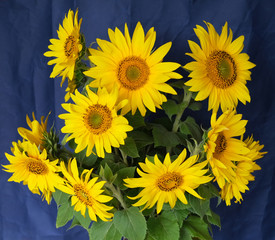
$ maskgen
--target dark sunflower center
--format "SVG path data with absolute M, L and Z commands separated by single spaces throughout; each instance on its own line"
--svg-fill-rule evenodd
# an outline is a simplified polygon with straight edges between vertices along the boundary
M 226 149 L 227 145 L 227 141 L 225 137 L 222 133 L 220 133 L 217 138 L 215 144 L 216 142 L 215 153 L 219 154 L 223 152 Z
M 89 194 L 86 190 L 84 186 L 80 184 L 76 184 L 73 186 L 75 194 L 80 201 L 86 205 L 91 206 L 92 206 L 93 202 L 92 203 L 92 199 Z
M 229 87 L 236 81 L 237 75 L 237 70 L 236 65 L 234 60 L 229 54 L 224 51 L 215 51 L 213 52 L 212 52 L 207 60 L 206 64 L 207 74 L 215 86 L 219 88 L 224 88 L 222 89 Z
M 28 171 L 34 174 L 41 175 L 47 174 L 48 173 L 48 169 L 47 165 L 39 160 L 33 159 L 32 159 L 28 162 L 27 167 Z
M 146 62 L 142 59 L 138 57 L 132 56 L 133 57 L 128 57 L 121 61 L 118 67 L 117 76 L 118 80 L 123 87 L 128 89 L 129 90 L 134 90 L 138 89 L 144 85 L 147 81 L 150 73 L 149 68 Z
M 86 127 L 87 127 L 89 131 L 96 135 L 101 134 L 105 132 L 111 127 L 112 121 L 112 115 L 110 110 L 107 106 L 99 105 L 101 104 L 97 104 L 90 106 L 87 110 L 86 114 L 83 117 L 84 123 Z
M 171 191 L 177 188 L 182 184 L 183 180 L 182 176 L 181 175 L 177 173 L 171 172 L 172 173 L 167 173 L 163 175 L 157 180 L 157 184 L 158 188 L 162 191 Z
M 66 56 L 70 58 L 76 50 L 76 41 L 74 37 L 73 36 L 69 36 L 66 40 L 64 46 L 64 51 Z

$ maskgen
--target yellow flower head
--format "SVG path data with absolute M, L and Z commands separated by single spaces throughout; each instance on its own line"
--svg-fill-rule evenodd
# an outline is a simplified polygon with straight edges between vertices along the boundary
M 97 221 L 97 216 L 104 221 L 109 221 L 109 219 L 113 217 L 113 213 L 107 212 L 113 208 L 102 203 L 109 202 L 112 198 L 112 197 L 101 194 L 105 191 L 102 188 L 106 181 L 97 182 L 98 177 L 92 178 L 90 181 L 90 176 L 93 169 L 89 170 L 84 170 L 79 178 L 79 173 L 77 165 L 76 159 L 74 159 L 69 161 L 68 165 L 68 169 L 66 169 L 64 162 L 61 162 L 61 166 L 62 172 L 68 181 L 63 186 L 59 186 L 60 190 L 68 194 L 72 195 L 71 200 L 72 205 L 74 205 L 74 211 L 80 211 L 85 218 L 86 209 L 88 209 L 88 213 L 92 221 Z
M 211 129 L 208 133 L 208 140 L 204 147 L 205 151 L 207 154 L 207 159 L 210 163 L 211 169 L 220 188 L 221 188 L 225 185 L 225 181 L 230 182 L 234 179 L 235 175 L 236 175 L 234 170 L 237 166 L 233 162 L 244 160 L 248 160 L 250 159 L 246 156 L 249 152 L 249 150 L 244 142 L 236 138 L 240 136 L 245 132 L 246 120 L 241 120 L 242 116 L 241 114 L 236 114 L 235 110 L 229 110 L 224 113 L 216 120 L 216 113 L 213 113 L 211 117 Z
M 96 153 L 99 157 L 104 158 L 105 155 L 104 150 L 110 154 L 112 150 L 110 146 L 117 147 L 124 144 L 124 140 L 127 136 L 126 132 L 131 131 L 133 128 L 128 123 L 127 119 L 121 115 L 117 115 L 117 111 L 126 104 L 126 101 L 119 102 L 116 106 L 118 92 L 115 87 L 110 94 L 104 89 L 99 88 L 96 94 L 87 87 L 87 96 L 82 95 L 76 89 L 75 95 L 71 93 L 71 97 L 75 104 L 66 103 L 61 106 L 70 113 L 58 115 L 61 119 L 65 119 L 65 126 L 60 130 L 64 133 L 73 133 L 66 139 L 68 141 L 74 138 L 77 145 L 75 152 L 79 152 L 83 150 L 87 147 L 86 155 L 88 156 L 93 152 L 93 148 L 95 145 Z
M 26 119 L 26 121 L 28 125 L 31 130 L 26 129 L 22 127 L 20 127 L 18 128 L 18 132 L 23 139 L 26 140 L 30 141 L 31 143 L 35 143 L 38 148 L 39 145 L 40 149 L 43 149 L 42 142 L 43 144 L 43 133 L 46 132 L 47 128 L 47 126 L 48 118 L 49 114 L 46 118 L 44 122 L 44 116 L 41 117 L 41 123 L 38 122 L 35 117 L 34 113 L 32 113 L 33 120 L 31 121 L 27 114 Z
M 208 29 L 208 33 L 203 27 L 197 25 L 194 30 L 200 42 L 200 46 L 192 41 L 188 41 L 192 53 L 186 53 L 195 60 L 185 65 L 184 68 L 191 71 L 190 76 L 192 79 L 186 82 L 186 85 L 192 87 L 188 90 L 198 93 L 195 100 L 200 101 L 209 97 L 208 108 L 216 112 L 220 105 L 223 112 L 232 107 L 236 107 L 239 101 L 246 105 L 246 101 L 250 102 L 250 95 L 246 85 L 246 81 L 251 79 L 249 69 L 253 68 L 256 65 L 249 61 L 249 56 L 245 53 L 241 53 L 243 46 L 244 36 L 241 36 L 232 42 L 233 33 L 231 29 L 229 29 L 229 36 L 227 23 L 223 26 L 221 35 L 219 35 L 210 23 L 206 23 Z
M 59 25 L 59 30 L 57 31 L 59 39 L 50 39 L 51 45 L 49 45 L 50 52 L 49 50 L 43 54 L 47 57 L 55 57 L 55 59 L 49 61 L 47 65 L 55 65 L 52 72 L 50 76 L 51 78 L 55 78 L 57 76 L 62 76 L 61 87 L 66 77 L 70 80 L 72 80 L 74 75 L 75 63 L 78 58 L 80 53 L 82 49 L 80 38 L 80 29 L 82 18 L 78 23 L 78 9 L 75 14 L 75 16 L 73 11 L 69 9 L 68 15 L 64 18 L 63 22 L 63 26 Z
M 192 156 L 185 160 L 186 156 L 186 152 L 185 148 L 175 161 L 171 162 L 169 153 L 168 152 L 162 164 L 156 154 L 154 157 L 154 163 L 150 162 L 146 157 L 145 163 L 138 163 L 144 172 L 138 169 L 137 171 L 141 178 L 132 178 L 124 179 L 125 185 L 129 188 L 144 188 L 137 196 L 128 198 L 135 200 L 139 198 L 141 199 L 132 206 L 140 206 L 145 205 L 143 209 L 152 208 L 157 202 L 157 214 L 162 210 L 163 204 L 169 202 L 172 209 L 175 206 L 177 199 L 186 204 L 188 203 L 184 193 L 187 192 L 198 198 L 202 199 L 195 190 L 200 185 L 208 182 L 212 180 L 212 178 L 208 176 L 204 176 L 208 170 L 203 168 L 207 165 L 207 161 L 200 163 L 196 163 L 198 156 L 196 155 Z
M 235 198 L 237 202 L 241 203 L 242 197 L 241 193 L 243 193 L 247 190 L 249 190 L 248 185 L 249 181 L 254 181 L 254 176 L 250 173 L 252 173 L 256 170 L 260 170 L 261 168 L 257 163 L 256 165 L 255 160 L 261 159 L 265 153 L 266 155 L 266 152 L 260 152 L 264 146 L 259 144 L 259 141 L 254 141 L 252 136 L 251 136 L 244 141 L 248 149 L 251 150 L 245 155 L 249 158 L 248 160 L 244 160 L 237 162 L 235 171 L 236 175 L 232 181 L 225 184 L 221 191 L 221 195 L 222 199 L 226 201 L 226 205 L 231 205 L 231 199 Z
M 21 182 L 25 185 L 28 185 L 29 190 L 34 193 L 42 192 L 48 203 L 50 202 L 51 192 L 54 192 L 56 187 L 64 182 L 58 174 L 59 169 L 57 165 L 58 160 L 52 161 L 47 160 L 47 153 L 45 149 L 40 154 L 38 147 L 33 143 L 31 143 L 28 141 L 21 143 L 20 149 L 18 145 L 14 144 L 14 148 L 13 155 L 5 153 L 6 157 L 10 163 L 9 165 L 3 165 L 5 171 L 13 173 L 13 175 L 7 181 Z
M 171 48 L 171 41 L 165 44 L 152 52 L 156 37 L 156 33 L 152 27 L 145 35 L 142 25 L 138 22 L 134 31 L 132 40 L 126 23 L 125 26 L 124 35 L 117 27 L 114 31 L 110 29 L 108 31 L 110 42 L 105 40 L 97 39 L 99 50 L 90 49 L 91 56 L 89 58 L 92 63 L 96 66 L 83 73 L 95 79 L 90 85 L 92 87 L 98 87 L 105 86 L 109 92 L 114 86 L 118 86 L 119 90 L 119 100 L 128 99 L 128 104 L 122 108 L 122 115 L 132 110 L 133 116 L 138 108 L 143 117 L 146 112 L 146 108 L 155 113 L 156 108 L 161 108 L 162 103 L 168 100 L 160 91 L 165 93 L 176 94 L 176 91 L 165 82 L 172 78 L 178 79 L 183 77 L 179 74 L 174 72 L 181 65 L 173 62 L 162 62 L 164 57 Z

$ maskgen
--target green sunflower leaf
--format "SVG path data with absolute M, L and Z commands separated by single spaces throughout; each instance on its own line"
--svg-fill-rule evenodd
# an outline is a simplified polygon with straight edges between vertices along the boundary
M 163 126 L 159 124 L 154 124 L 153 127 L 152 134 L 153 132 L 154 143 L 155 147 L 161 146 L 168 147 L 174 147 L 179 144 L 180 144 L 180 140 L 177 134 L 173 132 L 169 131 Z
M 88 231 L 89 235 L 89 238 L 92 240 L 111 240 L 109 239 L 116 240 L 120 240 L 122 237 L 121 233 L 119 232 L 115 226 L 113 221 L 107 222 L 101 221 L 103 220 L 98 220 L 98 222 L 93 222 L 92 226 L 91 227 Z
M 201 217 L 211 214 L 210 211 L 210 200 L 208 199 L 199 199 L 189 194 L 187 195 L 186 195 L 188 202 L 189 203 L 191 207 L 191 211 L 195 213 Z
M 193 117 L 188 116 L 185 121 L 181 122 L 180 125 L 180 132 L 184 134 L 189 135 L 193 138 L 198 142 L 200 142 L 203 134 L 201 129 L 199 125 L 198 125 Z
M 117 176 L 114 182 L 114 184 L 118 186 L 121 190 L 123 190 L 128 189 L 126 188 L 128 187 L 124 186 L 124 182 L 123 179 L 129 178 L 133 178 L 134 176 L 136 167 L 126 167 L 121 169 L 116 172 Z
M 144 117 L 142 116 L 141 115 L 139 111 L 136 111 L 135 115 L 131 115 L 133 114 L 130 112 L 125 115 L 126 119 L 129 121 L 129 125 L 130 125 L 135 129 L 136 129 L 140 127 L 145 126 Z
M 221 230 L 221 227 L 220 216 L 214 212 L 212 210 L 211 212 L 211 216 L 207 216 L 207 219 L 210 224 L 215 225 L 219 227 Z
M 92 222 L 89 216 L 88 211 L 89 210 L 86 210 L 85 217 L 80 213 L 82 212 L 78 212 L 74 211 L 74 215 L 77 220 L 80 224 L 81 226 L 87 230 L 88 230 L 91 223 Z
M 63 192 L 58 189 L 55 189 L 55 192 L 53 192 L 53 197 L 58 207 L 59 206 L 63 204 L 63 203 L 67 203 L 70 197 L 70 195 Z
M 137 147 L 135 142 L 133 138 L 129 137 L 128 136 L 125 140 L 125 144 L 120 146 L 120 149 L 128 156 L 135 158 L 139 157 L 139 155 Z
M 204 222 L 202 218 L 192 215 L 194 216 L 189 216 L 185 222 L 184 220 L 183 227 L 181 228 L 185 228 L 193 238 L 197 238 L 201 240 L 212 240 L 212 238 L 210 235 L 208 228 L 208 224 Z M 184 230 L 185 234 L 188 234 L 185 232 Z
M 131 240 L 144 240 L 145 238 L 147 226 L 146 227 L 146 222 L 145 218 L 138 208 L 134 207 L 129 207 L 131 208 L 123 209 L 125 210 L 115 212 L 113 220 L 115 226 L 121 234 L 123 236 Z
M 152 239 L 157 240 L 165 240 L 169 239 L 178 240 L 180 235 L 179 232 L 179 225 L 178 225 L 176 216 L 171 212 L 169 211 L 163 211 L 160 216 L 159 216 L 155 218 L 149 218 L 147 222 L 148 226 L 148 232 L 146 240 Z
M 165 101 L 162 105 L 162 107 L 167 115 L 170 119 L 171 121 L 172 116 L 177 114 L 178 113 L 180 108 L 178 104 L 175 101 L 168 99 L 166 103 Z
M 62 226 L 66 225 L 66 223 L 72 219 L 74 215 L 74 211 L 72 205 L 71 207 L 70 201 L 67 201 L 67 203 L 64 203 L 58 207 L 56 222 L 56 228 L 62 227 Z

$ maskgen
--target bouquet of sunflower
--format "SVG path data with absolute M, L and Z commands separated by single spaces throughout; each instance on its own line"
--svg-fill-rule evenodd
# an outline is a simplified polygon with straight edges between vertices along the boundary
M 110 41 L 98 39 L 90 47 L 86 47 L 85 38 L 80 31 L 82 19 L 78 20 L 78 11 L 74 12 L 69 10 L 58 30 L 58 39 L 50 39 L 49 50 L 43 55 L 54 58 L 47 63 L 54 66 L 50 78 L 62 76 L 61 85 L 67 80 L 64 108 L 64 113 L 58 116 L 66 122 L 61 130 L 64 137 L 60 140 L 58 131 L 53 127 L 47 129 L 49 115 L 39 122 L 33 113 L 32 120 L 27 116 L 27 124 L 31 130 L 21 127 L 17 130 L 23 139 L 12 143 L 11 154 L 5 153 L 10 164 L 4 166 L 4 170 L 13 174 L 8 181 L 23 182 L 32 193 L 39 194 L 50 204 L 52 197 L 57 205 L 56 227 L 62 227 L 70 221 L 72 227 L 80 225 L 88 231 L 90 239 L 100 240 L 107 239 L 151 240 L 182 239 L 212 239 L 212 225 L 220 226 L 220 217 L 211 209 L 210 200 L 216 199 L 218 204 L 223 200 L 227 205 L 231 205 L 231 200 L 241 203 L 243 193 L 248 190 L 248 183 L 254 180 L 253 172 L 261 167 L 255 162 L 267 152 L 261 152 L 264 146 L 250 136 L 245 137 L 247 120 L 243 120 L 241 115 L 236 112 L 237 102 L 250 102 L 250 94 L 245 82 L 251 79 L 249 70 L 255 66 L 246 53 L 242 53 L 244 37 L 240 36 L 233 41 L 232 31 L 225 22 L 220 35 L 210 23 L 205 22 L 207 29 L 197 25 L 194 31 L 199 39 L 200 45 L 192 41 L 188 41 L 192 53 L 185 53 L 195 60 L 182 67 L 179 63 L 162 61 L 173 44 L 169 41 L 155 50 L 156 32 L 152 26 L 146 34 L 140 22 L 136 26 L 131 37 L 126 23 L 123 34 L 118 28 L 108 30 Z M 201 111 L 200 102 L 208 98 L 208 110 L 212 112 L 209 126 L 205 128 L 185 111 Z M 179 71 L 185 69 L 188 73 L 189 80 L 183 78 Z

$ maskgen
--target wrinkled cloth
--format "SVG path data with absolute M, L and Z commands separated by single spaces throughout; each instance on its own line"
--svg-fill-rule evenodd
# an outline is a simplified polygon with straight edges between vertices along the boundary
M 252 71 L 252 80 L 247 84 L 252 100 L 245 106 L 239 103 L 237 112 L 243 114 L 243 118 L 249 120 L 247 126 L 247 133 L 265 145 L 264 149 L 268 154 L 257 162 L 263 170 L 255 172 L 255 181 L 249 184 L 250 191 L 243 194 L 244 200 L 242 204 L 233 203 L 228 208 L 223 201 L 217 208 L 213 202 L 213 210 L 221 216 L 222 229 L 213 228 L 213 240 L 270 240 L 275 239 L 275 158 L 274 141 L 275 105 L 274 97 L 275 41 L 275 0 L 233 0 L 229 1 L 213 0 L 122 0 L 118 1 L 112 0 L 62 0 L 58 1 L 50 0 L 0 0 L 0 7 L 0 103 L 0 158 L 1 164 L 9 164 L 3 153 L 10 152 L 11 142 L 20 139 L 17 128 L 26 126 L 26 113 L 30 116 L 33 111 L 39 120 L 41 116 L 45 116 L 51 111 L 49 123 L 55 122 L 56 129 L 61 129 L 64 123 L 57 116 L 64 112 L 60 104 L 64 102 L 66 84 L 60 89 L 61 78 L 49 79 L 53 67 L 46 64 L 50 59 L 42 55 L 48 50 L 49 39 L 57 37 L 57 30 L 68 10 L 79 10 L 79 16 L 83 18 L 81 30 L 85 37 L 88 45 L 99 38 L 108 40 L 107 28 L 118 28 L 124 31 L 124 23 L 128 24 L 131 34 L 139 20 L 147 32 L 153 26 L 157 33 L 155 48 L 167 42 L 172 41 L 172 47 L 164 61 L 173 61 L 184 65 L 192 59 L 184 53 L 190 52 L 187 40 L 192 40 L 199 43 L 193 29 L 197 24 L 205 27 L 204 21 L 211 22 L 219 33 L 226 20 L 233 33 L 234 39 L 241 35 L 245 35 L 244 48 L 243 52 L 250 54 L 250 60 L 257 65 Z M 37 195 L 32 194 L 27 187 L 17 183 L 7 181 L 11 174 L 0 171 L 0 239 L 7 240 L 52 240 L 89 239 L 86 230 L 76 227 L 67 231 L 68 225 L 56 230 L 55 223 L 57 211 L 53 200 L 50 206 Z M 203 110 L 193 114 L 206 129 L 210 126 L 210 118 L 211 112 L 207 112 L 207 101 L 203 101 Z

